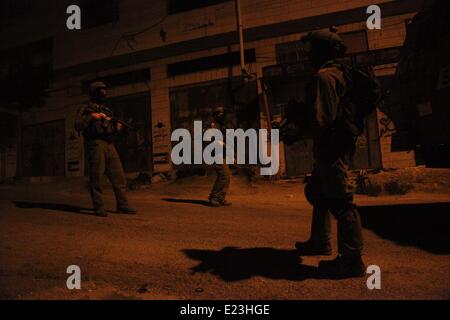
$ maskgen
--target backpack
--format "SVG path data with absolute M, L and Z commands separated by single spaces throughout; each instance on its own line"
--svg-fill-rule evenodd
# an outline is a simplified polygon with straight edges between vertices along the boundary
M 356 138 L 364 132 L 366 118 L 372 114 L 380 104 L 382 101 L 382 88 L 379 82 L 376 78 L 372 68 L 368 67 L 341 65 L 341 69 L 344 73 L 344 78 L 347 85 L 347 89 L 343 99 L 340 110 L 340 120 L 338 122 L 343 130 Z

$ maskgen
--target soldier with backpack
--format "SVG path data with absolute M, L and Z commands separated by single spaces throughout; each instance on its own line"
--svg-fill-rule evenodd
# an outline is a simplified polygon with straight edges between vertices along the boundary
M 296 249 L 300 255 L 332 255 L 330 239 L 331 223 L 331 214 L 337 219 L 338 233 L 338 256 L 333 260 L 319 262 L 320 273 L 339 278 L 364 276 L 365 266 L 362 258 L 363 248 L 362 228 L 359 214 L 353 202 L 354 187 L 349 181 L 348 173 L 351 159 L 355 151 L 356 139 L 363 129 L 365 116 L 374 110 L 377 88 L 374 78 L 368 73 L 338 63 L 337 59 L 345 55 L 346 47 L 342 39 L 335 31 L 313 31 L 301 40 L 309 46 L 309 59 L 316 71 L 308 87 L 305 102 L 300 110 L 296 114 L 302 116 L 291 119 L 300 127 L 309 125 L 314 143 L 314 165 L 311 180 L 305 188 L 305 196 L 313 206 L 313 213 L 310 239 L 304 242 L 296 242 Z M 291 135 L 289 141 L 293 140 Z

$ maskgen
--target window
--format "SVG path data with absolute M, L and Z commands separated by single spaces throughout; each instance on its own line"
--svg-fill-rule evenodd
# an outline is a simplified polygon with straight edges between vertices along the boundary
M 25 108 L 30 108 L 39 106 L 44 103 L 46 96 L 46 91 L 51 81 L 53 70 L 53 38 L 48 38 L 11 49 L 1 53 L 0 79 L 2 90 L 0 90 L 0 99 L 8 100 L 10 106 L 17 104 Z M 23 92 L 28 92 L 24 96 Z
M 21 148 L 22 152 L 22 174 L 25 176 L 65 176 L 65 120 L 57 120 L 49 122 L 32 125 L 22 127 L 22 144 Z
M 191 10 L 205 7 L 229 1 L 230 0 L 169 0 L 168 3 L 168 10 L 169 14 L 174 14 Z
M 232 79 L 219 80 L 191 85 L 183 87 L 170 88 L 171 115 L 172 119 L 172 128 L 185 128 L 193 132 L 194 120 L 201 120 L 205 126 L 212 120 L 212 114 L 217 106 L 222 106 L 227 110 L 226 125 L 229 128 L 241 128 L 243 129 L 259 127 L 258 114 L 258 99 L 256 82 L 245 83 L 242 78 L 237 77 Z
M 301 62 L 308 60 L 303 49 L 302 50 L 303 45 L 301 41 L 293 41 L 291 42 L 282 43 L 276 45 L 276 59 L 278 64 Z
M 95 27 L 109 23 L 119 21 L 119 0 L 80 0 L 80 5 L 82 16 L 82 24 L 83 28 L 90 28 Z
M 3 0 L 1 1 L 0 2 L 0 16 L 3 20 L 4 19 L 15 17 L 24 14 L 28 12 L 32 9 L 32 1 L 30 0 Z
M 256 80 L 246 83 L 242 77 L 236 77 L 191 85 L 182 87 L 170 88 L 171 122 L 172 129 L 181 128 L 187 129 L 193 134 L 195 120 L 201 120 L 206 128 L 212 120 L 212 114 L 216 109 L 217 105 L 225 108 L 227 114 L 225 122 L 225 128 L 241 128 L 245 130 L 249 128 L 260 128 L 258 101 L 258 93 Z M 202 165 L 176 165 L 177 177 L 181 177 L 196 174 L 200 174 L 204 175 L 206 166 Z M 246 146 L 247 151 L 249 147 L 247 141 Z

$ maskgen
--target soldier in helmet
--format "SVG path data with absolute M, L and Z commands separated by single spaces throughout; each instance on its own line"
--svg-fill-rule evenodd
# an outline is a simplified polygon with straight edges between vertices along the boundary
M 214 164 L 213 166 L 216 172 L 217 177 L 209 196 L 210 205 L 214 207 L 227 206 L 231 206 L 231 202 L 226 200 L 226 196 L 230 183 L 231 177 L 231 173 L 229 168 L 224 159 L 224 164 Z M 213 120 L 208 127 L 217 129 L 221 131 L 225 140 L 226 135 L 225 120 L 226 116 L 224 107 L 218 107 L 213 113 Z
M 342 114 L 343 106 L 346 102 L 344 98 L 347 88 L 343 67 L 335 60 L 345 54 L 346 47 L 342 39 L 333 29 L 329 31 L 318 31 L 312 32 L 302 39 L 305 44 L 309 45 L 309 59 L 316 71 L 308 87 L 305 105 L 308 116 L 314 143 L 314 165 L 311 180 L 305 188 L 305 193 L 308 200 L 313 206 L 313 214 L 310 240 L 303 242 L 297 242 L 296 247 L 300 255 L 331 255 L 330 232 L 331 214 L 337 219 L 338 231 L 338 254 L 337 259 L 319 262 L 319 270 L 329 275 L 339 277 L 356 277 L 365 275 L 365 267 L 361 256 L 363 248 L 362 230 L 360 217 L 353 201 L 354 186 L 349 182 L 348 173 L 351 158 L 354 154 L 356 141 L 354 137 L 343 134 L 338 127 L 343 116 L 352 116 Z
M 82 132 L 86 142 L 86 152 L 88 160 L 90 183 L 90 191 L 96 216 L 107 217 L 102 196 L 101 179 L 105 174 L 111 183 L 116 197 L 117 207 L 117 212 L 128 214 L 135 214 L 136 210 L 130 207 L 125 193 L 126 187 L 126 181 L 120 158 L 113 143 L 113 137 L 124 129 L 122 123 L 112 120 L 113 115 L 111 110 L 105 106 L 107 91 L 106 85 L 102 82 L 96 81 L 91 84 L 89 89 L 90 101 L 87 106 L 83 107 L 78 112 L 75 127 L 77 131 Z

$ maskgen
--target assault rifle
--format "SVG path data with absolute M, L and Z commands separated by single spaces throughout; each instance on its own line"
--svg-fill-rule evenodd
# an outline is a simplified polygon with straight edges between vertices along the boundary
M 112 123 L 118 123 L 125 127 L 126 128 L 132 130 L 134 130 L 134 127 L 129 124 L 128 123 L 113 116 L 110 116 L 104 113 L 99 113 L 103 115 L 103 119 Z

